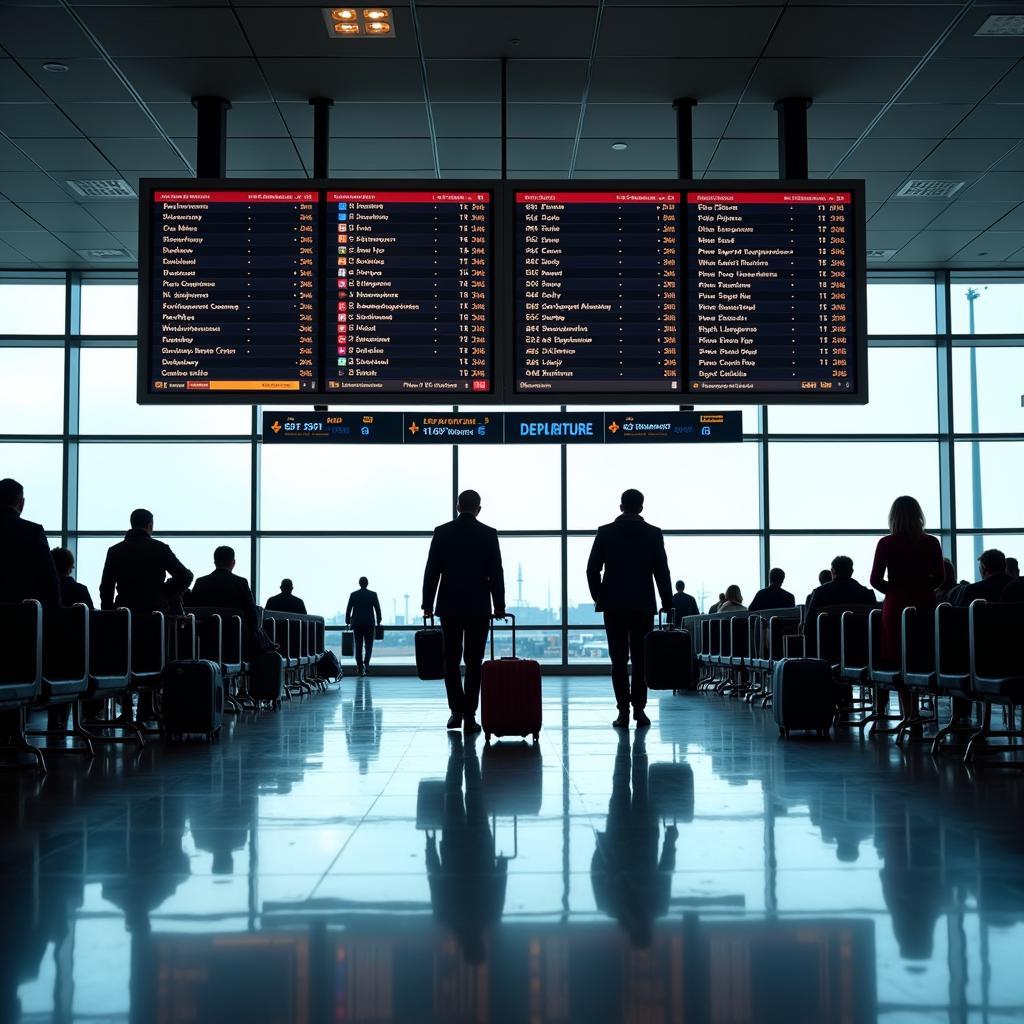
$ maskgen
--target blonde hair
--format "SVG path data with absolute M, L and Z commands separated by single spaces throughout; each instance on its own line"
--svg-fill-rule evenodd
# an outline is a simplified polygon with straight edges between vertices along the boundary
M 725 596 L 726 601 L 741 604 L 743 599 L 739 585 L 730 585 L 727 589 Z
M 891 534 L 904 535 L 915 539 L 923 534 L 925 526 L 925 517 L 919 502 L 912 496 L 905 495 L 896 498 L 891 507 L 888 520 Z

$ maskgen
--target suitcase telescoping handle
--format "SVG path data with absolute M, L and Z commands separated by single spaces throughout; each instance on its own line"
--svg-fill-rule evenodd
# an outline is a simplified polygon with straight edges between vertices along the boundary
M 424 613 L 423 617 L 424 627 L 427 628 L 435 628 L 435 617 L 433 613 L 429 614 Z
M 507 613 L 503 616 L 491 615 L 490 643 L 490 652 L 491 660 L 494 661 L 494 635 L 495 631 L 494 626 L 495 621 L 500 618 L 510 620 L 512 624 L 512 658 L 516 658 L 516 633 L 515 614 Z
M 665 618 L 666 614 L 664 610 L 659 608 L 658 612 L 657 627 L 660 630 L 673 630 L 675 627 L 674 621 L 671 617 L 666 620 Z

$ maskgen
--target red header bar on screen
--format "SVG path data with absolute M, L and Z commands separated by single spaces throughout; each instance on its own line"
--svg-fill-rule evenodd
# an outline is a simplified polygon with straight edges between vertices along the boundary
M 251 203 L 295 203 L 315 203 L 319 197 L 315 191 L 296 192 L 238 191 L 200 191 L 160 191 L 153 193 L 153 201 L 157 203 L 184 202 Z
M 680 202 L 680 192 L 584 192 L 516 192 L 516 203 L 542 203 L 571 204 L 575 203 L 598 204 L 619 204 L 676 203 Z
M 489 203 L 492 195 L 488 192 L 443 192 L 421 191 L 365 191 L 351 192 L 329 191 L 327 195 L 327 202 L 344 202 L 415 203 L 450 203 L 454 204 L 469 203 Z
M 803 204 L 849 204 L 853 200 L 850 192 L 689 192 L 686 197 L 689 204 L 705 203 L 776 204 L 784 205 Z

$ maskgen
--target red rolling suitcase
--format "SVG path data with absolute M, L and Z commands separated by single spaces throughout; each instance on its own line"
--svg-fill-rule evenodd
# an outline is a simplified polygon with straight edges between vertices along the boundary
M 494 659 L 494 627 L 492 621 L 491 634 L 491 659 L 483 663 L 481 685 L 481 723 L 487 742 L 494 736 L 531 736 L 537 742 L 542 723 L 542 693 L 540 665 L 537 661 L 517 658 L 515 653 L 516 647 L 515 616 L 507 615 L 512 622 L 512 657 Z

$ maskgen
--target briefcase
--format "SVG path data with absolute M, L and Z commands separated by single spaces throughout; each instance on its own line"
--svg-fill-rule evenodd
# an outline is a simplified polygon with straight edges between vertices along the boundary
M 375 641 L 382 641 L 384 638 L 384 629 L 383 625 L 379 624 L 375 626 L 374 633 L 374 637 Z
M 414 641 L 417 676 L 422 680 L 436 680 L 444 678 L 444 654 L 443 635 L 441 629 L 434 625 L 434 616 L 430 615 L 428 624 L 428 616 L 424 616 L 424 628 L 415 632 Z

